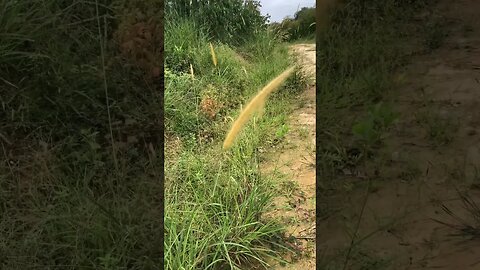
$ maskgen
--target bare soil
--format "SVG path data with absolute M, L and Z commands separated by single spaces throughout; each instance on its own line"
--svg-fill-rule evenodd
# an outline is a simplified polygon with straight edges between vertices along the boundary
M 442 30 L 446 35 L 439 47 L 427 52 L 420 50 L 403 70 L 398 71 L 398 78 L 403 78 L 399 88 L 394 93 L 394 110 L 400 113 L 400 117 L 373 159 L 353 173 L 349 173 L 332 180 L 339 181 L 347 188 L 322 202 L 329 209 L 333 209 L 335 213 L 327 216 L 319 222 L 317 230 L 322 259 L 328 269 L 480 269 L 480 237 L 476 237 L 467 231 L 461 232 L 444 224 L 458 225 L 458 219 L 453 218 L 444 211 L 444 206 L 462 219 L 473 224 L 472 215 L 466 212 L 456 189 L 469 192 L 472 199 L 480 204 L 480 1 L 475 0 L 441 1 L 422 17 L 423 21 L 437 17 L 444 22 Z
M 285 258 L 289 263 L 285 265 L 275 264 L 271 269 L 300 269 L 304 270 L 315 269 L 315 186 L 316 182 L 315 159 L 315 83 L 315 44 L 298 44 L 291 47 L 291 51 L 296 54 L 303 71 L 312 82 L 299 97 L 296 107 L 288 122 L 289 130 L 281 144 L 265 153 L 265 160 L 261 165 L 261 172 L 265 174 L 282 174 L 287 181 L 292 181 L 291 193 L 278 197 L 274 203 L 275 207 L 273 213 L 268 213 L 275 217 L 281 218 L 284 224 L 288 224 L 287 229 L 287 235 L 296 241 L 294 249 L 298 250 L 298 255 L 291 258 Z

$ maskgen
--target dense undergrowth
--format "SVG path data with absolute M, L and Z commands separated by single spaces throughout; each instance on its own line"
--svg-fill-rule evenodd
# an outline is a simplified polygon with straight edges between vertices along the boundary
M 163 34 L 161 26 L 163 2 L 131 3 L 124 1 L 18 1 L 0 0 L 0 7 L 0 254 L 0 269 L 159 269 L 163 263 L 161 249 L 162 233 L 162 188 L 161 175 L 162 107 L 161 100 L 163 63 L 161 58 Z
M 226 134 L 242 106 L 266 84 L 294 63 L 287 46 L 265 26 L 263 18 L 257 10 L 247 5 L 243 11 L 232 9 L 230 1 L 225 1 L 223 8 L 229 14 L 246 12 L 245 18 L 257 18 L 255 28 L 248 24 L 233 40 L 228 31 L 220 35 L 213 35 L 216 23 L 212 26 L 200 18 L 180 12 L 175 8 L 166 11 L 165 40 L 165 128 L 166 143 L 165 150 L 166 184 L 165 195 L 165 269 L 249 269 L 254 266 L 266 265 L 266 258 L 271 257 L 279 260 L 279 253 L 287 250 L 284 244 L 282 224 L 263 216 L 269 209 L 276 190 L 274 183 L 266 176 L 259 173 L 259 146 L 266 147 L 277 141 L 275 131 L 285 123 L 293 99 L 302 89 L 304 82 L 300 75 L 295 74 L 268 100 L 265 114 L 260 119 L 256 118 L 244 128 L 231 150 L 223 151 L 221 147 Z M 214 65 L 210 49 L 212 43 L 218 64 Z M 197 13 L 209 13 L 207 4 Z M 216 17 L 209 17 L 209 21 L 217 22 Z M 232 17 L 219 16 L 219 20 Z M 223 9 L 216 5 L 212 9 Z
M 292 18 L 288 17 L 284 19 L 279 23 L 272 23 L 271 27 L 275 29 L 280 33 L 282 33 L 285 40 L 292 42 L 301 42 L 306 43 L 315 42 L 316 18 L 316 7 L 304 7 L 296 12 Z

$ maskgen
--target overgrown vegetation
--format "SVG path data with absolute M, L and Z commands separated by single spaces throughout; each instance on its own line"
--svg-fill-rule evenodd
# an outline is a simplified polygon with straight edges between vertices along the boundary
M 315 12 L 315 7 L 303 7 L 302 9 L 298 10 L 295 14 L 293 18 L 286 17 L 280 24 L 275 22 L 270 24 L 270 28 L 275 29 L 278 33 L 281 33 L 283 38 L 288 41 L 307 40 L 315 40 L 316 19 Z
M 361 155 L 358 149 L 369 149 L 382 141 L 382 136 L 397 117 L 401 117 L 388 106 L 389 91 L 395 84 L 392 76 L 394 71 L 403 64 L 410 51 L 405 45 L 408 40 L 412 25 L 405 22 L 407 18 L 411 18 L 419 9 L 425 5 L 425 1 L 408 1 L 392 0 L 380 2 L 365 0 L 363 1 L 348 1 L 336 7 L 330 15 L 328 27 L 323 28 L 317 42 L 317 89 L 318 93 L 317 105 L 320 109 L 317 118 L 320 132 L 317 136 L 321 142 L 319 152 L 320 179 L 329 179 L 344 168 L 355 166 L 369 155 Z M 356 116 L 352 115 L 351 111 L 357 111 Z
M 84 269 L 159 269 L 163 263 L 161 251 L 162 233 L 162 168 L 159 164 L 161 159 L 162 124 L 161 81 L 163 67 L 161 59 L 163 32 L 161 27 L 163 2 L 153 0 L 142 3 L 119 0 L 109 1 L 47 1 L 43 0 L 21 1 L 0 0 L 0 142 L 1 146 L 0 189 L 0 269 L 45 269 L 54 267 Z
M 266 176 L 259 173 L 258 148 L 277 138 L 275 132 L 285 121 L 292 99 L 303 84 L 302 78 L 296 73 L 268 101 L 262 118 L 256 117 L 245 127 L 230 150 L 222 151 L 222 143 L 230 127 L 243 105 L 267 83 L 293 64 L 293 59 L 288 56 L 288 49 L 273 32 L 267 29 L 264 17 L 260 15 L 257 1 L 231 1 L 211 4 L 207 1 L 176 1 L 167 6 L 165 26 L 165 99 L 166 172 L 165 207 L 165 269 L 250 269 L 255 266 L 268 268 L 266 261 L 269 257 L 278 260 L 281 252 L 287 251 L 283 238 L 283 227 L 275 220 L 264 215 L 270 208 L 276 190 L 273 182 Z M 218 63 L 212 62 L 211 43 Z

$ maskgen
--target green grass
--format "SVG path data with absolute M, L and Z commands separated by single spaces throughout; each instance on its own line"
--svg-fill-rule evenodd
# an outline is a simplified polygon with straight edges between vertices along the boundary
M 362 171 L 366 161 L 375 157 L 377 151 L 395 120 L 402 117 L 393 107 L 388 105 L 392 103 L 392 91 L 396 86 L 394 75 L 398 68 L 406 64 L 412 52 L 411 43 L 424 28 L 421 24 L 410 24 L 410 18 L 425 7 L 428 1 L 406 1 L 396 0 L 380 1 L 366 0 L 364 1 L 343 1 L 336 6 L 328 19 L 328 25 L 321 31 L 317 41 L 317 129 L 317 140 L 322 142 L 317 148 L 318 159 L 317 164 L 317 199 L 328 202 L 329 194 L 339 195 L 363 185 L 371 185 L 371 179 L 348 185 L 347 181 L 336 181 L 344 178 L 345 172 Z M 391 262 L 389 258 L 379 258 L 363 252 L 361 243 L 372 235 L 357 235 L 359 225 L 362 220 L 363 210 L 357 218 L 346 221 L 352 223 L 352 229 L 350 246 L 336 251 L 329 251 L 321 255 L 320 264 L 325 269 L 388 269 Z M 322 209 L 324 213 L 331 209 Z
M 0 269 L 57 269 L 159 269 L 163 263 L 161 250 L 162 232 L 162 195 L 161 139 L 161 97 L 156 89 L 164 87 L 152 74 L 152 70 L 123 51 L 125 31 L 137 22 L 159 17 L 162 12 L 161 8 L 147 9 L 139 4 L 128 4 L 124 1 L 111 1 L 106 6 L 104 1 L 15 1 L 1 0 L 0 5 L 0 119 L 0 202 Z M 160 45 L 161 30 L 158 26 L 151 29 L 151 42 Z M 159 54 L 155 47 L 149 47 L 148 52 L 153 55 Z M 163 63 L 149 62 L 151 68 L 158 68 Z
M 395 87 L 393 76 L 395 69 L 404 64 L 410 52 L 405 44 L 413 38 L 411 34 L 416 26 L 406 23 L 412 15 L 425 5 L 425 1 L 411 1 L 407 3 L 401 1 L 391 0 L 382 3 L 371 1 L 349 1 L 343 5 L 339 5 L 330 16 L 329 25 L 320 34 L 317 45 L 317 77 L 318 109 L 317 122 L 321 132 L 317 135 L 319 140 L 327 142 L 319 146 L 320 161 L 317 165 L 320 169 L 321 178 L 327 179 L 337 174 L 339 170 L 352 165 L 351 160 L 355 160 L 353 166 L 362 161 L 356 159 L 354 153 L 366 146 L 371 146 L 380 142 L 389 125 L 395 117 L 395 111 L 390 112 L 387 107 L 375 114 L 370 108 L 379 106 L 380 102 L 389 103 L 390 90 Z M 374 123 L 385 121 L 389 122 L 382 127 Z M 362 155 L 362 159 L 369 155 Z
M 165 123 L 167 136 L 165 166 L 165 269 L 250 269 L 254 266 L 268 268 L 267 259 L 281 260 L 281 253 L 289 252 L 283 238 L 283 225 L 279 221 L 265 215 L 271 208 L 277 184 L 271 176 L 259 174 L 259 148 L 268 146 L 269 142 L 282 140 L 288 131 L 286 120 L 296 94 L 305 87 L 304 81 L 297 72 L 267 100 L 264 116 L 249 122 L 228 151 L 223 151 L 221 146 L 227 132 L 243 106 L 266 84 L 294 63 L 288 55 L 287 44 L 280 43 L 271 32 L 263 31 L 249 38 L 248 42 L 236 47 L 207 38 L 204 29 L 188 19 L 166 22 L 165 39 L 166 76 L 165 81 Z M 201 101 L 206 97 L 212 98 L 219 107 L 211 106 L 216 112 L 214 117 L 207 117 Z M 209 42 L 212 42 L 218 61 L 218 66 L 212 65 Z M 190 78 L 188 67 L 191 63 L 194 69 L 195 79 Z M 201 139 L 206 133 L 211 140 L 206 141 Z M 175 138 L 179 138 L 179 144 L 174 144 Z
M 428 139 L 430 140 L 432 145 L 436 147 L 441 146 L 448 145 L 454 138 L 455 133 L 457 129 L 458 124 L 449 116 L 442 116 L 437 113 L 433 112 L 430 110 L 421 115 L 419 120 L 426 130 Z

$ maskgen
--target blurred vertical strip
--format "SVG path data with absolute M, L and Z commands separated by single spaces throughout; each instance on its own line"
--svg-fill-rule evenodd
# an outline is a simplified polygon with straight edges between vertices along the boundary
M 330 11 L 334 8 L 339 4 L 339 0 L 317 0 L 316 3 L 316 32 L 318 37 L 324 29 L 328 26 L 329 21 L 329 17 L 331 13 Z

